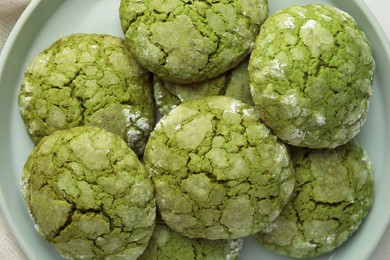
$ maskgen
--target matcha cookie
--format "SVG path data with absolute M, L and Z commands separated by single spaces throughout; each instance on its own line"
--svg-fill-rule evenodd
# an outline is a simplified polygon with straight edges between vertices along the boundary
M 253 100 L 260 112 L 262 120 L 284 141 L 295 146 L 314 148 L 333 148 L 346 143 L 357 135 L 366 119 L 369 101 L 372 90 L 372 79 L 375 65 L 368 40 L 350 15 L 332 6 L 314 4 L 305 6 L 293 6 L 282 9 L 271 16 L 263 25 L 255 44 L 249 63 L 249 73 Z
M 184 259 L 193 260 L 203 260 L 207 259 L 214 260 L 232 260 L 237 259 L 242 248 L 243 243 L 243 239 L 227 240 L 191 239 L 183 236 L 172 230 L 161 220 L 157 222 L 157 223 L 153 234 L 147 248 L 139 259 L 142 260 L 173 260 L 175 259 L 180 260 Z
M 116 257 L 122 259 L 136 259 L 144 251 L 153 232 L 156 214 L 153 185 L 144 167 L 135 154 L 120 137 L 101 128 L 86 126 L 58 131 L 44 138 L 33 150 L 29 156 L 23 170 L 22 179 L 22 192 L 38 232 L 56 248 L 60 254 L 69 259 L 102 259 L 108 257 Z
M 249 87 L 248 60 L 246 60 L 238 66 L 230 71 L 215 78 L 198 83 L 188 84 L 178 84 L 167 82 L 156 76 L 155 75 L 153 83 L 154 89 L 154 95 L 159 112 L 164 115 L 180 104 L 184 102 L 210 96 L 224 95 L 238 99 L 248 104 L 253 105 Z
M 146 141 L 155 122 L 155 112 L 152 88 L 151 75 L 133 59 L 122 39 L 113 36 L 93 34 L 74 34 L 62 38 L 44 50 L 31 60 L 25 73 L 19 96 L 20 112 L 25 124 L 26 128 L 34 143 L 38 143 L 42 138 L 58 130 L 85 125 L 90 125 L 102 127 L 122 137 L 138 155 L 142 154 Z
M 276 218 L 290 197 L 295 183 L 294 172 L 287 148 L 261 121 L 253 108 L 233 98 L 221 96 L 213 96 L 183 103 L 161 119 L 151 134 L 145 149 L 144 157 L 145 165 L 155 185 L 157 204 L 163 219 L 168 226 L 180 234 L 192 238 L 223 239 L 232 239 L 246 236 L 257 232 Z
M 127 42 L 134 57 L 146 68 L 165 80 L 177 83 L 190 83 L 199 82 L 216 77 L 236 66 L 248 55 L 261 25 L 268 15 L 268 0 L 254 0 L 250 1 L 242 0 L 214 1 L 198 0 L 192 1 L 170 0 L 166 1 L 156 0 L 139 1 L 135 0 L 122 0 L 120 6 L 120 15 L 121 25 Z
M 331 251 L 340 245 L 356 231 L 368 212 L 373 200 L 374 192 L 374 183 L 371 166 L 368 156 L 354 139 L 348 143 L 335 149 L 329 150 L 313 150 L 302 148 L 292 151 L 292 157 L 296 170 L 296 178 L 297 182 L 294 196 L 276 220 L 256 235 L 257 240 L 264 246 L 281 254 L 298 258 L 314 257 Z

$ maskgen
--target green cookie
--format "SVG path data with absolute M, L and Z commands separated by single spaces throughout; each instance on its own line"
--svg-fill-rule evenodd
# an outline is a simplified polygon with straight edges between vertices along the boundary
M 333 150 L 311 150 L 306 148 L 291 149 L 292 157 L 296 170 L 296 178 L 297 182 L 293 198 L 286 206 L 278 218 L 271 224 L 254 236 L 264 246 L 281 254 L 298 258 L 305 258 L 317 256 L 331 251 L 339 246 L 356 231 L 368 212 L 373 201 L 374 191 L 374 183 L 370 160 L 364 151 L 354 139 L 348 143 Z
M 264 23 L 255 44 L 249 63 L 249 73 L 253 100 L 260 112 L 263 122 L 271 128 L 278 137 L 291 145 L 312 148 L 333 148 L 346 143 L 358 134 L 366 119 L 369 100 L 372 90 L 372 79 L 375 65 L 368 40 L 350 15 L 332 6 L 314 4 L 305 6 L 290 6 L 275 13 Z
M 122 0 L 120 6 L 120 15 L 121 25 L 127 42 L 134 57 L 146 68 L 165 80 L 181 84 L 199 82 L 216 77 L 236 66 L 247 57 L 252 48 L 254 40 L 262 24 L 268 15 L 268 0 L 236 0 L 220 1 L 198 0 L 192 1 L 170 0 L 166 1 L 158 0 Z
M 122 137 L 137 154 L 141 155 L 150 132 L 155 122 L 155 109 L 152 92 L 151 75 L 133 59 L 122 39 L 113 36 L 94 34 L 74 34 L 62 38 L 44 50 L 31 60 L 25 73 L 19 95 L 20 112 L 25 124 L 26 128 L 34 143 L 38 143 L 42 138 L 58 130 L 85 125 L 92 125 L 102 127 Z
M 156 222 L 157 223 L 151 239 L 146 249 L 139 259 L 142 260 L 173 260 L 175 259 L 180 260 L 184 259 L 193 260 L 203 260 L 207 259 L 214 260 L 237 260 L 243 244 L 243 239 L 225 240 L 192 239 L 183 236 L 172 230 L 161 220 Z
M 137 259 L 145 249 L 153 232 L 156 214 L 153 185 L 144 167 L 136 155 L 121 138 L 101 128 L 86 126 L 58 131 L 44 138 L 33 150 L 29 156 L 24 167 L 22 177 L 22 192 L 38 232 L 56 248 L 60 254 L 69 259 L 100 259 L 111 257 L 122 259 Z
M 249 87 L 248 59 L 227 73 L 225 73 L 218 77 L 198 83 L 188 84 L 177 84 L 168 82 L 155 76 L 153 81 L 154 91 L 154 95 L 159 112 L 164 115 L 180 104 L 184 102 L 209 96 L 224 95 L 238 99 L 248 104 L 253 105 Z
M 258 115 L 252 107 L 233 98 L 222 96 L 213 96 L 183 103 L 162 118 L 151 134 L 145 149 L 144 159 L 145 165 L 155 184 L 157 204 L 163 219 L 168 226 L 180 234 L 192 238 L 223 239 L 233 239 L 246 236 L 257 232 L 276 218 L 291 196 L 295 182 L 294 172 L 287 148 L 268 128 L 259 121 Z

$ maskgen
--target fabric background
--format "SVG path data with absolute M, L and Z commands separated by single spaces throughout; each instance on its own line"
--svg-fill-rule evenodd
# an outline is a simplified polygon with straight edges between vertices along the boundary
M 17 20 L 26 7 L 30 1 L 31 0 L 0 0 L 0 53 L 10 32 Z
M 8 36 L 10 32 L 15 24 L 17 20 L 28 4 L 29 4 L 30 0 L 0 0 L 0 55 L 2 50 Z M 6 224 L 3 217 L 0 212 L 0 260 L 22 260 L 27 259 L 24 255 L 20 249 L 11 233 Z

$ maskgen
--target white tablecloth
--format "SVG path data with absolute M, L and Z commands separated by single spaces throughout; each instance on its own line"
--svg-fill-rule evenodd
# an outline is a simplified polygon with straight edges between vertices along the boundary
M 0 0 L 0 54 L 9 33 L 16 22 L 20 15 L 31 0 Z M 0 212 L 0 260 L 12 260 L 27 259 L 21 251 L 9 230 Z M 390 7 L 390 0 L 365 0 L 366 2 L 375 14 L 390 39 L 390 21 L 387 17 L 387 12 Z M 390 259 L 390 227 L 389 227 L 374 253 L 370 259 L 377 260 L 381 260 Z

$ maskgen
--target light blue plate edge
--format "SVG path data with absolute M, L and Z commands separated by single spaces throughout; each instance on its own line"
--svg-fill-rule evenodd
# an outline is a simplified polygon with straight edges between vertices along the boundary
M 0 84 L 6 81 L 2 78 L 7 64 L 15 46 L 19 39 L 21 30 L 26 30 L 28 23 L 32 18 L 34 12 L 39 11 L 39 8 L 44 5 L 44 2 L 50 2 L 57 5 L 57 9 L 60 5 L 58 1 L 32 0 L 23 12 L 11 31 L 3 48 L 0 58 Z M 11 211 L 7 209 L 8 202 L 5 201 L 4 190 L 0 187 L 0 206 L 1 212 L 7 224 L 17 243 L 26 256 L 28 256 L 31 260 L 36 259 L 30 257 L 36 255 L 30 245 L 22 239 L 23 235 L 21 229 L 17 228 L 16 220 L 19 216 L 14 216 Z M 2 153 L 0 155 L 0 165 L 2 165 L 2 171 L 11 171 L 9 168 L 11 159 L 10 154 Z M 4 103 L 0 102 L 0 115 L 6 112 L 10 106 L 11 100 L 8 100 Z M 9 136 L 10 129 L 2 126 L 0 128 L 0 136 Z M 4 138 L 0 140 L 0 145 L 2 146 L 11 147 L 8 143 L 10 140 Z M 8 90 L 0 86 L 0 96 L 1 96 Z M 51 15 L 47 14 L 45 17 L 41 17 L 40 20 L 45 20 Z M 28 45 L 29 41 L 24 44 Z M 7 167 L 3 166 L 7 165 Z
M 377 68 L 390 68 L 390 43 L 389 39 L 384 32 L 382 27 L 371 10 L 363 0 L 351 0 L 355 2 L 358 8 L 354 12 L 359 12 L 363 14 L 365 18 L 368 22 L 364 24 L 368 27 L 366 28 L 361 27 L 369 38 L 373 37 L 370 35 L 376 35 L 372 38 L 378 37 L 379 41 L 370 43 L 376 47 L 372 49 L 379 50 L 380 56 L 375 57 Z M 368 249 L 365 255 L 358 255 L 356 259 L 369 259 L 373 253 L 383 236 L 387 228 L 380 230 L 380 234 L 374 237 L 365 245 Z M 377 79 L 382 83 L 383 90 L 386 94 L 381 97 L 383 99 L 390 97 L 390 85 L 388 85 L 390 81 L 390 70 L 389 73 L 382 73 L 381 78 Z M 389 203 L 386 214 L 380 218 L 384 227 L 388 227 L 390 223 L 390 203 Z M 383 174 L 390 174 L 389 170 L 385 170 L 390 168 L 390 164 L 389 160 L 385 160 L 386 165 L 382 165 Z M 386 146 L 385 154 L 390 154 L 390 138 L 384 141 L 388 144 Z M 384 100 L 383 104 L 386 108 L 386 111 L 390 111 L 390 100 Z M 386 128 L 387 137 L 389 136 L 390 130 L 390 121 L 387 121 Z M 338 1 L 338 5 L 341 7 L 348 5 L 348 1 Z

